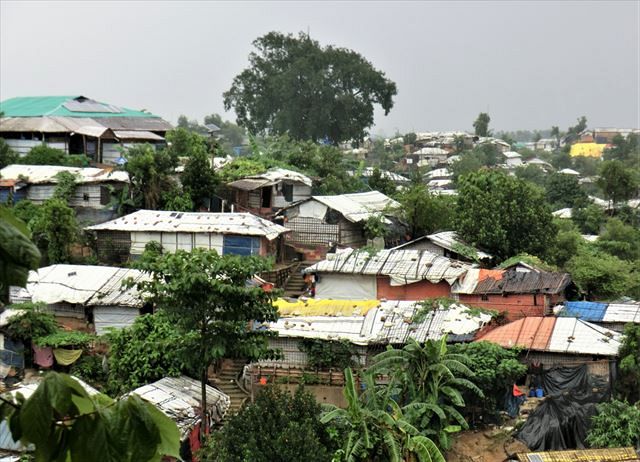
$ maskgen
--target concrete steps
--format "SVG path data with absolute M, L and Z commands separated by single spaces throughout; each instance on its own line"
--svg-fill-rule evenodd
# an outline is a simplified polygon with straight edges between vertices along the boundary
M 237 379 L 241 374 L 244 367 L 247 363 L 245 360 L 237 359 L 231 360 L 224 360 L 222 367 L 218 373 L 209 377 L 209 382 L 221 391 L 229 396 L 230 400 L 230 407 L 225 419 L 237 413 L 249 396 L 245 391 L 240 388 L 237 383 Z
M 287 298 L 297 298 L 303 294 L 305 289 L 305 285 L 303 276 L 302 271 L 308 267 L 314 264 L 314 262 L 302 261 L 298 266 L 292 273 L 289 278 L 284 288 L 284 292 L 283 296 Z

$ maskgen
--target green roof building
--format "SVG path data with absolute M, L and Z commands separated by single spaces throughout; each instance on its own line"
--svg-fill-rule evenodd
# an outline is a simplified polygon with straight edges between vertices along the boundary
M 97 101 L 83 96 L 44 96 L 40 97 L 17 97 L 0 102 L 0 137 L 4 138 L 8 145 L 22 156 L 35 146 L 42 144 L 61 149 L 70 154 L 85 154 L 97 163 L 116 164 L 121 155 L 120 147 L 127 147 L 135 143 L 163 144 L 166 132 L 174 127 L 158 116 L 142 110 L 135 110 Z

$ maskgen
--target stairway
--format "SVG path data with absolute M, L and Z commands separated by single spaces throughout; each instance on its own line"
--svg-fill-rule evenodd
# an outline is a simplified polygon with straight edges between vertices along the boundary
M 286 298 L 297 298 L 303 294 L 305 286 L 304 279 L 302 273 L 303 270 L 310 266 L 314 264 L 314 262 L 304 261 L 299 263 L 298 267 L 294 269 L 286 283 L 284 287 L 284 292 L 283 296 Z
M 243 368 L 248 362 L 243 359 L 228 359 L 223 362 L 223 365 L 216 375 L 209 377 L 209 382 L 221 391 L 229 396 L 230 400 L 230 407 L 225 417 L 225 421 L 229 417 L 236 414 L 240 409 L 245 401 L 249 398 L 248 394 L 238 386 L 236 380 L 242 372 Z

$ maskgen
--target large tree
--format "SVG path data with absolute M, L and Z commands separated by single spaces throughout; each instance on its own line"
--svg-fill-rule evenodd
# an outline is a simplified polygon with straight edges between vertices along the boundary
M 201 408 L 203 422 L 205 420 L 207 371 L 213 362 L 224 357 L 244 357 L 256 360 L 269 353 L 267 341 L 269 331 L 249 329 L 249 323 L 275 321 L 278 313 L 272 302 L 272 294 L 246 284 L 257 273 L 269 269 L 269 261 L 258 257 L 243 257 L 232 255 L 221 256 L 215 251 L 196 249 L 189 253 L 184 251 L 167 254 L 152 252 L 145 253 L 136 266 L 152 275 L 152 280 L 138 283 L 139 292 L 148 295 L 148 300 L 164 311 L 177 330 L 191 342 L 193 348 L 188 358 L 191 367 L 199 371 L 201 379 Z
M 544 256 L 552 246 L 556 233 L 549 208 L 545 202 L 543 191 L 531 183 L 515 178 L 497 170 L 483 170 L 463 176 L 460 180 L 459 194 L 457 200 L 456 229 L 462 239 L 472 245 L 478 246 L 493 254 L 500 261 L 521 253 Z
M 611 160 L 602 162 L 600 170 L 600 177 L 598 180 L 598 184 L 602 190 L 606 198 L 611 201 L 614 205 L 622 201 L 628 200 L 638 194 L 638 181 L 635 172 L 631 169 L 626 167 L 623 162 L 616 160 Z
M 476 119 L 473 124 L 474 129 L 477 136 L 485 137 L 490 136 L 489 124 L 491 120 L 489 114 L 485 113 L 480 113 Z
M 374 120 L 374 105 L 379 104 L 387 115 L 393 106 L 393 97 L 397 92 L 395 84 L 361 55 L 351 50 L 330 46 L 324 47 L 301 32 L 298 37 L 271 32 L 253 41 L 256 50 L 249 55 L 250 66 L 234 78 L 231 88 L 224 95 L 225 110 L 234 109 L 237 115 L 237 122 L 253 133 L 288 134 L 295 139 L 328 140 L 334 144 L 352 139 L 361 140 Z

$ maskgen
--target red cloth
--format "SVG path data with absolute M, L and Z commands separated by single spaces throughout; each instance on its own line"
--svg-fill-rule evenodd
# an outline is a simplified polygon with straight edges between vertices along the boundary
M 517 397 L 520 396 L 521 396 L 525 394 L 518 388 L 516 384 L 514 384 L 513 387 L 513 396 Z
M 53 366 L 54 362 L 53 352 L 51 347 L 47 347 L 41 348 L 34 345 L 33 347 L 34 357 L 34 362 L 41 367 L 45 368 L 49 368 Z

